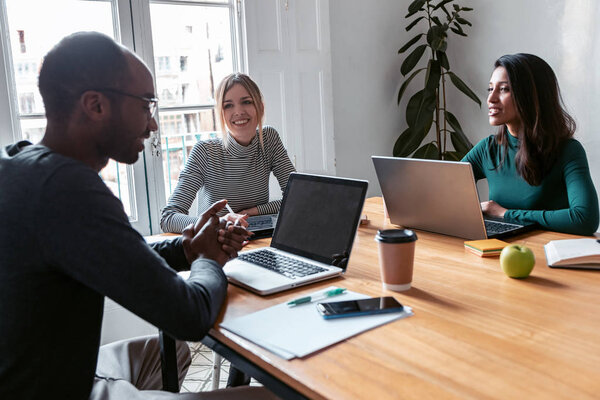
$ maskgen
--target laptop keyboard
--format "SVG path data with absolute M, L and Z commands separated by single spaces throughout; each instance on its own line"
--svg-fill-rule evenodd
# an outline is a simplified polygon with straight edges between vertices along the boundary
M 270 229 L 274 228 L 276 219 L 270 214 L 266 215 L 254 216 L 248 218 L 249 225 L 248 229 L 252 231 L 257 230 Z
M 240 255 L 238 259 L 249 262 L 278 273 L 290 278 L 294 278 L 303 277 L 325 271 L 327 269 L 310 264 L 294 258 L 275 253 L 269 250 L 262 250 L 254 252 Z
M 516 229 L 521 226 L 513 224 L 494 221 L 488 220 L 484 220 L 485 224 L 485 228 L 488 234 L 488 236 L 492 234 L 500 234 L 512 230 Z

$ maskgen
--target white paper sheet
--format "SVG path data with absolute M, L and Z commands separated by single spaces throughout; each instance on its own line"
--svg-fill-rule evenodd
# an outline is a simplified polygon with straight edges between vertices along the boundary
M 262 347 L 287 360 L 297 357 L 303 357 L 343 340 L 363 332 L 398 319 L 413 315 L 412 308 L 405 306 L 403 312 L 353 317 L 326 320 L 317 312 L 316 303 L 308 303 L 290 308 L 285 302 L 272 307 L 224 322 L 220 326 Z M 361 299 L 370 297 L 353 291 L 333 297 L 327 301 L 337 301 Z M 317 295 L 328 290 L 335 289 L 335 286 L 310 294 Z

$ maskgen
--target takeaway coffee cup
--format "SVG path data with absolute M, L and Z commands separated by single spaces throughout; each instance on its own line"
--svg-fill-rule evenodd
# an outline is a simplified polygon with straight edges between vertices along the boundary
M 375 238 L 378 243 L 380 268 L 382 281 L 384 289 L 396 291 L 402 291 L 410 289 L 412 280 L 415 243 L 417 239 L 417 235 L 411 230 L 405 229 L 390 229 L 386 230 L 379 230 Z

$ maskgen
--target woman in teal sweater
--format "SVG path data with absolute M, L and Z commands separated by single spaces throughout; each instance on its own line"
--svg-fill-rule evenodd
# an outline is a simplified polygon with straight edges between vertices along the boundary
M 549 65 L 537 56 L 519 53 L 500 57 L 496 62 L 488 90 L 489 124 L 500 127 L 497 133 L 480 141 L 462 160 L 472 164 L 476 180 L 488 178 L 490 201 L 482 203 L 483 213 L 504 218 L 509 221 L 537 223 L 544 229 L 582 235 L 592 235 L 598 227 L 599 221 L 598 197 L 591 178 L 585 151 L 580 143 L 572 138 L 575 131 L 575 121 L 564 109 L 556 76 Z

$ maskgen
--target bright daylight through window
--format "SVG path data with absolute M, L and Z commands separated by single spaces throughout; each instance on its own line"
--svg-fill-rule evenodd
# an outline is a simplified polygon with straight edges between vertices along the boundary
M 10 111 L 17 132 L 14 138 L 3 137 L 3 142 L 25 139 L 37 144 L 43 136 L 46 124 L 43 103 L 37 87 L 37 77 L 43 57 L 62 37 L 77 31 L 99 31 L 119 40 L 135 50 L 153 69 L 156 82 L 156 96 L 159 100 L 160 151 L 149 153 L 140 157 L 141 161 L 133 167 L 110 161 L 100 174 L 105 183 L 122 201 L 130 220 L 146 224 L 142 229 L 149 231 L 147 226 L 157 227 L 157 221 L 150 221 L 152 213 L 158 213 L 176 186 L 181 171 L 193 146 L 198 140 L 215 137 L 219 129 L 215 115 L 213 91 L 222 78 L 239 68 L 234 0 L 182 1 L 164 0 L 143 2 L 128 0 L 0 0 L 2 26 L 7 34 L 3 36 L 9 93 Z M 148 161 L 148 154 L 163 161 L 155 163 Z M 163 185 L 165 190 L 152 190 Z M 139 24 L 130 21 L 144 22 Z
M 198 140 L 215 137 L 218 128 L 215 115 L 213 92 L 222 78 L 234 70 L 230 16 L 230 8 L 211 6 L 155 3 L 150 5 L 157 91 L 160 102 L 160 124 L 165 192 L 168 198 L 176 186 L 180 173 L 193 146 Z
M 18 101 L 17 117 L 20 123 L 21 137 L 33 143 L 39 142 L 43 136 L 46 124 L 42 99 L 37 86 L 37 78 L 43 57 L 61 38 L 76 31 L 89 30 L 101 32 L 115 38 L 111 1 L 72 1 L 7 0 L 6 4 L 14 85 Z M 129 182 L 132 178 L 125 165 L 120 165 L 111 160 L 107 166 L 100 172 L 101 177 L 114 194 L 120 198 L 129 217 L 135 219 L 135 206 L 132 201 L 134 193 L 129 188 Z M 60 23 L 47 24 L 48 21 L 60 21 Z

